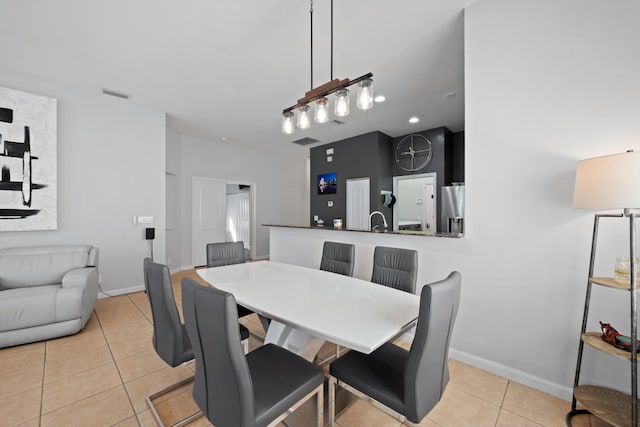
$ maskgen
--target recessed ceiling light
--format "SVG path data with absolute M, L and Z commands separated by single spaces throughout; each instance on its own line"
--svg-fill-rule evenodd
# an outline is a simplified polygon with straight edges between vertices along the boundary
M 420 119 L 419 118 L 414 116 L 409 119 L 409 123 L 410 123 L 414 124 L 419 122 Z
M 445 97 L 449 98 L 454 97 L 456 96 L 456 92 L 448 92 L 444 94 L 444 98 Z
M 374 98 L 374 101 L 378 103 L 383 102 L 386 100 L 386 97 L 382 95 L 379 95 Z

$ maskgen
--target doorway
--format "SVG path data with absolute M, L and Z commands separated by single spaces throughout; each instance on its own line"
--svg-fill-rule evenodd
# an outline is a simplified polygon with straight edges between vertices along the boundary
M 396 198 L 396 202 L 393 207 L 393 230 L 398 231 L 432 233 L 437 232 L 437 184 L 436 173 L 427 173 L 423 174 L 400 176 L 393 177 L 393 191 Z
M 255 237 L 256 233 L 255 214 L 256 187 L 255 183 L 240 182 L 199 177 L 192 177 L 192 266 L 199 266 L 206 265 L 206 244 L 215 242 L 243 241 L 245 249 L 245 255 L 247 259 L 255 258 Z

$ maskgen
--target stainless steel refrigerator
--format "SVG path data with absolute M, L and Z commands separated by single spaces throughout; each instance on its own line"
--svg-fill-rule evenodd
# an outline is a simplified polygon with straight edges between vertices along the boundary
M 464 233 L 464 216 L 465 194 L 465 189 L 464 185 L 458 185 L 454 186 L 443 186 L 441 193 L 441 225 L 440 232 L 447 233 L 460 234 Z

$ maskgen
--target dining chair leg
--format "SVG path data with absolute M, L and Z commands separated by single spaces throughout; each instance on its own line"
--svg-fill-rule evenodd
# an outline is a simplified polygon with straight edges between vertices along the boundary
M 324 427 L 324 386 L 320 385 L 316 398 L 317 406 L 317 427 Z
M 328 406 L 329 426 L 334 427 L 335 421 L 335 400 L 336 394 L 337 380 L 332 376 L 328 376 Z
M 396 419 L 404 425 L 413 427 L 417 427 L 420 425 L 410 421 L 403 415 L 386 406 L 367 395 L 361 392 L 348 384 L 345 383 L 332 376 L 328 376 L 329 386 L 329 405 L 330 411 L 329 415 L 330 419 L 330 427 L 334 427 L 335 419 L 335 409 L 331 412 L 332 398 L 335 406 L 335 398 L 337 387 L 341 387 L 361 399 L 372 404 L 376 408 Z
M 145 397 L 145 400 L 149 409 L 157 424 L 162 427 L 166 426 L 161 418 L 153 401 L 155 399 L 187 384 L 194 381 L 194 376 L 191 376 L 178 382 L 166 387 L 159 391 Z M 171 427 L 182 427 L 203 416 L 204 414 L 200 411 L 199 411 L 171 425 Z

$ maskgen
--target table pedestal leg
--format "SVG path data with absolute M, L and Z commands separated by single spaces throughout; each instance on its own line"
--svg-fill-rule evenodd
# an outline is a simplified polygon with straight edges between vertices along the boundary
M 265 344 L 272 343 L 282 347 L 312 362 L 313 362 L 317 354 L 325 341 L 322 339 L 309 334 L 276 321 L 271 320 L 265 339 Z

